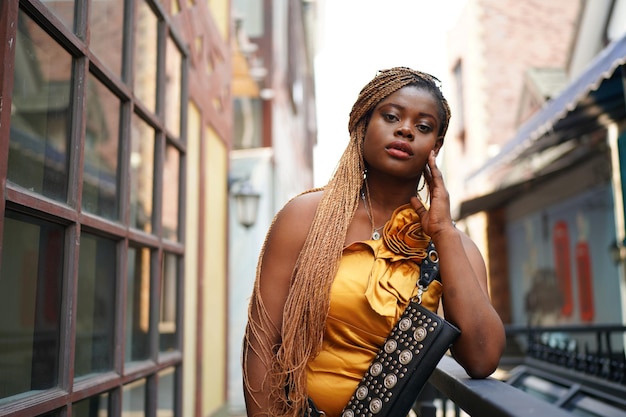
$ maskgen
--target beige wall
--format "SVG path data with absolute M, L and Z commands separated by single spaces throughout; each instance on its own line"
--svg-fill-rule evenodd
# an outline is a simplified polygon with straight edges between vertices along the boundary
M 206 147 L 204 160 L 209 168 L 205 172 L 206 180 L 205 225 L 202 231 L 204 235 L 204 252 L 201 257 L 204 269 L 203 284 L 200 290 L 203 295 L 202 317 L 203 327 L 203 350 L 199 365 L 202 370 L 202 416 L 210 415 L 223 405 L 226 397 L 226 347 L 227 276 L 226 272 L 227 258 L 227 180 L 228 150 L 213 129 L 207 127 L 205 134 Z
M 183 354 L 185 359 L 183 363 L 183 417 L 189 417 L 194 416 L 196 403 L 196 364 L 194 359 L 196 355 L 197 294 L 198 282 L 198 254 L 199 232 L 197 226 L 199 215 L 199 204 L 198 199 L 193 197 L 198 195 L 200 187 L 200 147 L 201 117 L 198 108 L 190 101 L 188 109 L 187 165 L 186 170 L 187 192 L 188 197 L 186 205 L 186 222 L 185 226 L 186 240 L 184 295 L 184 333 L 185 337 Z
M 189 98 L 187 124 L 186 194 L 185 290 L 183 305 L 184 310 L 183 417 L 206 417 L 226 409 L 226 394 L 227 332 L 226 327 L 227 289 L 227 188 L 228 150 L 232 141 L 232 98 L 231 91 L 232 75 L 230 41 L 230 2 L 226 0 L 179 1 L 170 2 L 174 9 L 172 19 L 174 27 L 188 48 L 189 53 L 187 81 Z
M 230 1 L 226 0 L 207 0 L 212 16 L 213 16 L 219 31 L 223 39 L 230 39 Z
M 184 317 L 185 328 L 183 382 L 183 417 L 195 416 L 198 401 L 201 416 L 209 416 L 224 407 L 226 395 L 226 346 L 227 228 L 227 176 L 228 150 L 214 130 L 202 125 L 200 111 L 194 104 L 190 102 L 188 123 L 187 196 Z M 201 341 L 202 351 L 198 358 L 196 349 Z M 199 382 L 197 379 L 198 369 L 202 370 Z M 204 196 L 200 191 L 204 184 Z M 201 322 L 200 333 L 197 324 Z M 197 316 L 200 310 L 202 317 Z

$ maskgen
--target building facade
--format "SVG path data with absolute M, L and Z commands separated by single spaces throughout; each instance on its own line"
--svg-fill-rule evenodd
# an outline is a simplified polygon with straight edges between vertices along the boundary
M 623 65 L 626 60 L 626 5 L 624 1 L 603 1 L 555 2 L 527 2 L 515 5 L 484 1 L 469 2 L 468 14 L 481 22 L 476 46 L 467 48 L 457 45 L 457 49 L 471 51 L 450 62 L 458 87 L 455 100 L 462 100 L 464 128 L 456 128 L 457 138 L 474 156 L 469 158 L 457 210 L 467 230 L 479 236 L 489 269 L 492 300 L 506 323 L 531 326 L 580 325 L 623 325 L 626 302 L 626 287 L 624 283 L 624 253 L 623 152 L 625 117 Z M 525 31 L 514 31 L 522 15 L 531 17 L 531 22 L 524 22 Z M 488 56 L 503 55 L 503 62 L 489 61 Z M 623 343 L 618 338 L 613 347 L 618 353 Z M 491 118 L 500 118 L 500 124 L 492 122 Z
M 517 2 L 511 1 L 468 0 L 459 20 L 448 35 L 449 79 L 453 81 L 449 94 L 453 113 L 443 155 L 443 163 L 455 214 L 460 219 L 460 203 L 479 194 L 487 185 L 482 182 L 466 182 L 467 178 L 498 152 L 506 141 L 512 136 L 523 117 L 520 108 L 524 91 L 526 71 L 530 68 L 562 68 L 566 63 L 581 3 L 561 0 Z M 472 216 L 465 216 L 462 225 L 479 245 L 487 261 L 493 302 L 505 322 L 511 322 L 510 300 L 505 253 L 490 253 L 489 249 L 503 247 L 497 236 L 488 235 L 487 218 L 483 212 Z M 486 181 L 499 181 L 498 177 L 489 177 Z
M 488 0 L 469 0 L 464 14 L 451 38 L 450 72 L 455 82 L 452 96 L 453 124 L 450 129 L 455 146 L 444 153 L 448 178 L 452 177 L 457 198 L 453 204 L 458 222 L 479 244 L 487 263 L 492 301 L 507 326 L 508 344 L 501 366 L 506 370 L 517 364 L 505 378 L 508 383 L 567 410 L 586 415 L 624 415 L 626 408 L 623 366 L 626 311 L 624 191 L 626 131 L 625 71 L 626 55 L 626 2 L 622 0 L 497 2 Z
M 230 285 L 229 290 L 228 398 L 231 414 L 245 414 L 241 370 L 241 348 L 247 317 L 249 299 L 253 289 L 258 257 L 267 232 L 277 211 L 291 198 L 313 186 L 313 149 L 317 137 L 313 64 L 318 6 L 317 2 L 305 1 L 235 0 L 232 6 L 236 17 L 237 51 L 234 62 L 236 74 L 248 74 L 234 80 L 240 88 L 234 92 L 235 126 L 229 171 L 232 194 L 236 194 L 245 185 L 251 187 L 259 196 L 254 225 L 242 225 L 233 209 L 230 219 L 229 256 Z
M 228 169 L 233 127 L 231 34 L 232 30 L 229 1 L 135 0 L 77 0 L 73 1 L 3 0 L 0 4 L 0 288 L 0 414 L 20 416 L 110 415 L 210 416 L 226 408 L 226 379 L 227 297 Z

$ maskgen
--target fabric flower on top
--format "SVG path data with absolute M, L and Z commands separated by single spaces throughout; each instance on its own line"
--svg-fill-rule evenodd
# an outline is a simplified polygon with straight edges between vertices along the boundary
M 377 255 L 382 258 L 390 259 L 393 262 L 406 259 L 414 261 L 419 264 L 425 258 L 427 253 L 426 249 L 430 239 L 423 231 L 421 223 L 417 214 L 410 204 L 406 204 L 397 208 L 389 221 L 385 226 L 383 233 L 384 246 Z
M 417 281 L 421 262 L 427 255 L 427 249 L 430 238 L 423 231 L 418 215 L 410 204 L 406 204 L 397 208 L 391 218 L 384 227 L 382 239 L 366 241 L 368 245 L 373 249 L 374 261 L 370 271 L 365 296 L 373 310 L 383 316 L 389 317 L 391 321 L 397 320 L 403 309 L 398 307 L 407 305 L 412 297 L 417 293 Z M 441 288 L 438 282 L 433 287 L 433 291 L 439 291 L 434 300 L 435 310 L 438 303 Z

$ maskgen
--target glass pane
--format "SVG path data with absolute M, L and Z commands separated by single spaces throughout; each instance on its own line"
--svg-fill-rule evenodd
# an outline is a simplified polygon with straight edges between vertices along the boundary
M 127 299 L 126 312 L 126 338 L 125 361 L 127 362 L 147 359 L 149 356 L 149 329 L 150 297 L 150 251 L 146 248 L 136 248 L 130 247 L 128 253 Z
M 262 0 L 232 0 L 233 8 L 237 13 L 237 14 L 242 16 L 242 20 L 245 31 L 249 37 L 260 37 L 264 35 L 264 5 Z
M 72 417 L 108 417 L 108 401 L 109 397 L 108 393 L 104 393 L 97 396 L 91 397 L 78 402 L 72 405 Z
M 121 106 L 120 101 L 115 95 L 92 75 L 90 75 L 87 84 L 87 110 L 86 133 L 84 148 L 84 165 L 82 206 L 85 211 L 113 220 L 118 219 L 118 165 L 119 127 Z
M 236 149 L 244 149 L 262 147 L 263 115 L 262 102 L 259 98 L 240 97 L 233 100 L 234 123 L 233 128 L 233 147 Z
M 157 32 L 158 22 L 157 18 L 145 0 L 138 0 L 136 23 L 134 27 L 134 37 L 135 41 L 134 56 L 134 93 L 150 111 L 155 112 L 157 76 L 157 43 L 158 39 Z
M 90 30 L 90 48 L 106 66 L 116 74 L 121 76 L 122 64 L 123 42 L 124 4 L 124 0 L 99 0 L 90 2 L 90 14 L 89 18 Z
M 137 115 L 133 115 L 131 126 L 130 182 L 130 226 L 134 227 L 149 233 L 152 231 L 153 178 L 154 162 L 155 134 L 154 130 Z
M 157 406 L 157 417 L 174 417 L 175 391 L 175 368 L 167 368 L 158 373 L 158 383 Z
M 176 44 L 172 39 L 168 37 L 166 47 L 166 61 L 165 65 L 166 75 L 165 116 L 165 121 L 167 129 L 176 136 L 180 135 L 181 96 L 182 70 L 182 55 Z
M 4 225 L 3 245 L 0 275 L 0 303 L 2 310 L 0 317 L 0 398 L 34 390 L 48 389 L 57 386 L 58 379 L 62 284 L 64 249 L 64 230 L 61 226 L 7 210 Z
M 176 325 L 177 297 L 178 267 L 177 258 L 174 254 L 166 253 L 163 262 L 161 288 L 161 300 L 159 325 L 160 341 L 160 351 L 166 351 L 178 348 L 177 340 Z
M 91 373 L 107 371 L 113 369 L 115 311 L 116 245 L 114 241 L 86 233 L 81 234 L 77 296 L 75 367 L 75 377 L 83 376 Z
M 166 149 L 163 173 L 163 198 L 162 205 L 163 213 L 162 215 L 163 237 L 172 240 L 178 240 L 178 219 L 180 199 L 179 194 L 180 162 L 180 153 L 176 147 L 168 145 Z
M 20 10 L 15 55 L 14 83 L 11 115 L 10 142 L 8 166 L 8 180 L 25 188 L 56 200 L 64 202 L 67 196 L 69 139 L 70 132 L 71 73 L 72 61 L 71 56 L 41 29 L 36 23 Z
M 122 410 L 121 417 L 138 417 L 146 415 L 146 403 L 145 398 L 146 386 L 145 380 L 138 380 L 124 386 L 122 396 Z
M 58 18 L 71 30 L 74 28 L 74 8 L 75 0 L 43 0 L 43 2 L 56 16 Z

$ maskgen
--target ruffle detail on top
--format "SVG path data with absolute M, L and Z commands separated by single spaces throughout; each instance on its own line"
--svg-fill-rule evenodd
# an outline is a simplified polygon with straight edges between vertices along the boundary
M 365 296 L 372 309 L 382 316 L 398 318 L 398 304 L 406 306 L 417 293 L 417 282 L 419 275 L 421 262 L 427 255 L 427 248 L 430 238 L 423 232 L 419 217 L 411 205 L 407 204 L 397 208 L 385 226 L 381 239 L 362 242 L 371 247 L 375 258 L 368 281 Z M 440 291 L 440 283 L 434 281 L 434 285 Z

